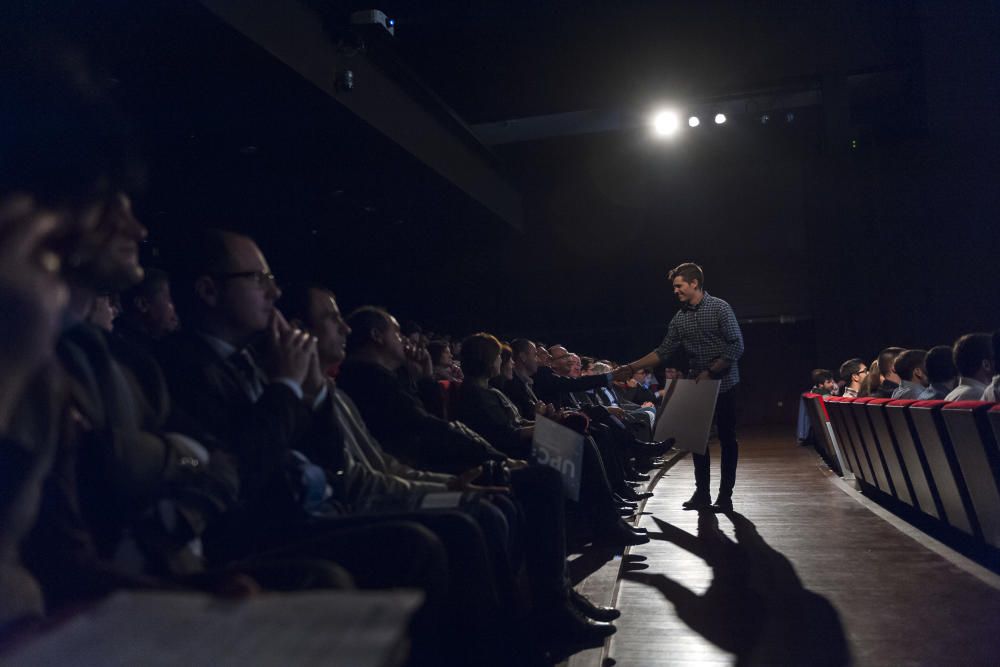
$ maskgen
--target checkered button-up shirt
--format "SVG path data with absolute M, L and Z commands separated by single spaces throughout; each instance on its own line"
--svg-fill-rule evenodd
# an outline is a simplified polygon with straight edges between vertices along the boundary
M 683 346 L 690 358 L 691 371 L 698 372 L 708 369 L 714 360 L 721 358 L 730 361 L 731 365 L 721 379 L 720 392 L 726 392 L 740 382 L 738 362 L 744 351 L 743 337 L 732 308 L 726 301 L 711 296 L 706 291 L 698 306 L 684 305 L 671 320 L 666 336 L 655 351 L 663 362 Z

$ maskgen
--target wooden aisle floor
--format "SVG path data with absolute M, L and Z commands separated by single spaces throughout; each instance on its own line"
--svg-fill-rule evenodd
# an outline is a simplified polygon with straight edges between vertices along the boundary
M 690 455 L 675 464 L 657 484 L 640 522 L 654 538 L 647 544 L 632 548 L 623 566 L 616 604 L 622 611 L 617 633 L 609 641 L 607 666 L 648 667 L 663 665 L 1000 665 L 1000 591 L 897 530 L 838 486 L 811 449 L 797 446 L 793 435 L 742 433 L 734 513 L 727 515 L 681 510 L 681 503 L 693 492 L 693 471 Z M 718 446 L 713 443 L 713 494 L 718 485 Z

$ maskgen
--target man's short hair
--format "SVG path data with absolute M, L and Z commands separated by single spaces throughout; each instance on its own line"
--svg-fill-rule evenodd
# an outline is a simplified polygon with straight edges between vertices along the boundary
M 427 348 L 432 364 L 436 366 L 440 365 L 442 356 L 445 350 L 451 349 L 448 341 L 440 339 L 435 339 L 430 341 L 429 342 Z
M 294 319 L 299 320 L 309 328 L 314 325 L 311 316 L 311 292 L 316 290 L 332 294 L 330 290 L 322 286 L 306 282 L 297 281 L 281 285 L 281 296 L 277 306 L 284 316 L 290 321 Z
M 911 381 L 915 370 L 924 366 L 928 351 L 919 349 L 911 349 L 903 352 L 896 358 L 894 367 L 896 372 L 902 380 Z
M 510 344 L 514 355 L 520 355 L 529 351 L 529 346 L 534 345 L 529 339 L 522 338 L 518 338 L 513 340 Z
M 883 377 L 890 371 L 890 369 L 894 370 L 895 359 L 906 349 L 898 347 L 887 347 L 878 355 L 878 364 L 880 372 Z
M 925 368 L 927 372 L 928 380 L 933 383 L 941 383 L 953 380 L 957 374 L 957 370 L 954 363 L 952 346 L 940 345 L 934 347 L 929 350 L 925 359 Z
M 218 272 L 225 272 L 230 263 L 230 249 L 226 239 L 239 234 L 226 230 L 206 226 L 173 241 L 167 253 L 173 282 L 175 305 L 180 312 L 182 320 L 189 318 L 199 311 L 198 299 L 195 293 L 195 283 L 200 277 Z
M 993 360 L 992 335 L 985 333 L 972 333 L 961 336 L 955 343 L 953 349 L 954 363 L 959 374 L 966 377 L 974 375 L 979 369 L 983 360 Z
M 461 358 L 461 366 L 464 375 L 472 377 L 489 377 L 492 372 L 494 362 L 501 352 L 501 344 L 496 337 L 488 333 L 481 332 L 471 335 L 462 341 Z
M 859 373 L 865 364 L 863 360 L 859 358 L 852 358 L 842 363 L 839 369 L 839 375 L 841 380 L 850 383 L 853 375 Z
M 372 341 L 371 334 L 372 330 L 384 331 L 389 327 L 392 316 L 383 308 L 367 305 L 356 309 L 347 317 L 346 321 L 351 330 L 347 340 L 348 351 L 360 349 Z
M 685 262 L 676 267 L 669 272 L 668 278 L 671 282 L 678 276 L 690 284 L 696 279 L 698 282 L 698 287 L 704 289 L 704 273 L 702 268 L 698 265 L 692 262 Z
M 824 369 L 814 369 L 811 374 L 812 382 L 812 386 L 818 386 L 829 380 L 833 380 L 833 374 L 830 370 Z

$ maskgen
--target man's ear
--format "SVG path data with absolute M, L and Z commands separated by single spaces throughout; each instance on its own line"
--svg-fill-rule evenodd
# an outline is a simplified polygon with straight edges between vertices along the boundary
M 995 361 L 988 359 L 984 359 L 982 362 L 982 368 L 986 371 L 992 376 L 995 372 Z
M 384 332 L 374 327 L 370 329 L 369 335 L 371 340 L 376 343 L 380 345 L 384 343 L 385 339 Z
M 210 306 L 217 306 L 219 299 L 219 292 L 217 283 L 210 276 L 201 276 L 194 282 L 194 289 L 197 296 L 205 303 Z
M 149 310 L 149 299 L 144 296 L 137 296 L 133 298 L 133 305 L 135 309 L 142 313 L 147 313 Z

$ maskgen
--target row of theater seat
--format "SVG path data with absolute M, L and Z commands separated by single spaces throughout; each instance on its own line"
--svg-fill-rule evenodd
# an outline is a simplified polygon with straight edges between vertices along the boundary
M 807 393 L 801 396 L 806 403 L 817 446 L 839 473 L 851 472 L 866 485 L 896 499 L 921 513 L 995 549 L 1000 547 L 1000 404 L 980 401 L 906 400 L 830 397 Z

